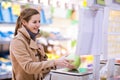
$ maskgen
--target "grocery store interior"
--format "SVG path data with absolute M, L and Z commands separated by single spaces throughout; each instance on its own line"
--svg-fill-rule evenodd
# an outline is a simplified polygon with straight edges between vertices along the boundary
M 120 80 L 120 26 L 120 0 L 0 0 L 0 80 L 12 80 L 12 64 L 11 64 L 9 48 L 10 42 L 14 36 L 14 32 L 16 24 L 17 19 L 23 9 L 31 7 L 36 9 L 40 11 L 40 20 L 41 18 L 40 27 L 40 31 L 41 37 L 37 39 L 39 43 L 43 45 L 45 52 L 48 57 L 48 60 L 57 59 L 61 57 L 66 56 L 72 54 L 79 57 L 80 59 L 78 68 L 74 70 L 72 70 L 61 68 L 55 70 L 51 70 L 49 74 L 44 80 Z M 74 59 L 76 58 L 75 56 Z

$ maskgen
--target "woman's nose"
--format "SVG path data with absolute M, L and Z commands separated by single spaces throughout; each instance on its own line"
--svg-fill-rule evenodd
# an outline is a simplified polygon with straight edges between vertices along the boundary
M 40 27 L 40 23 L 37 23 L 36 26 L 39 27 Z

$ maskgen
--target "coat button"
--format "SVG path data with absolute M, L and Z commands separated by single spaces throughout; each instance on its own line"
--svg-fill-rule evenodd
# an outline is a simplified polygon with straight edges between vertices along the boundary
M 53 69 L 53 67 L 50 68 Z
M 48 58 L 46 54 L 44 57 L 44 58 Z
M 55 65 L 55 70 L 57 68 Z
M 45 68 L 48 70 L 49 70 L 49 68 Z
M 43 57 L 46 58 L 46 56 Z
M 41 79 L 42 80 L 43 80 L 42 76 Z

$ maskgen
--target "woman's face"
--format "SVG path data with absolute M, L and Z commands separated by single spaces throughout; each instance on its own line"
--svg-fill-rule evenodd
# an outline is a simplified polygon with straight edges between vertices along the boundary
M 24 22 L 26 23 L 24 24 L 28 30 L 29 29 L 32 33 L 38 33 L 38 30 L 40 26 L 40 14 L 35 14 L 35 16 L 34 14 L 28 22 Z

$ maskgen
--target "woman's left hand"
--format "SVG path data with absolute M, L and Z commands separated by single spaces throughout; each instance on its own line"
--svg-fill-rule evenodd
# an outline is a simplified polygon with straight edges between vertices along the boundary
M 45 53 L 44 48 L 41 44 L 38 44 L 39 51 L 40 50 L 43 52 L 41 53 Z

